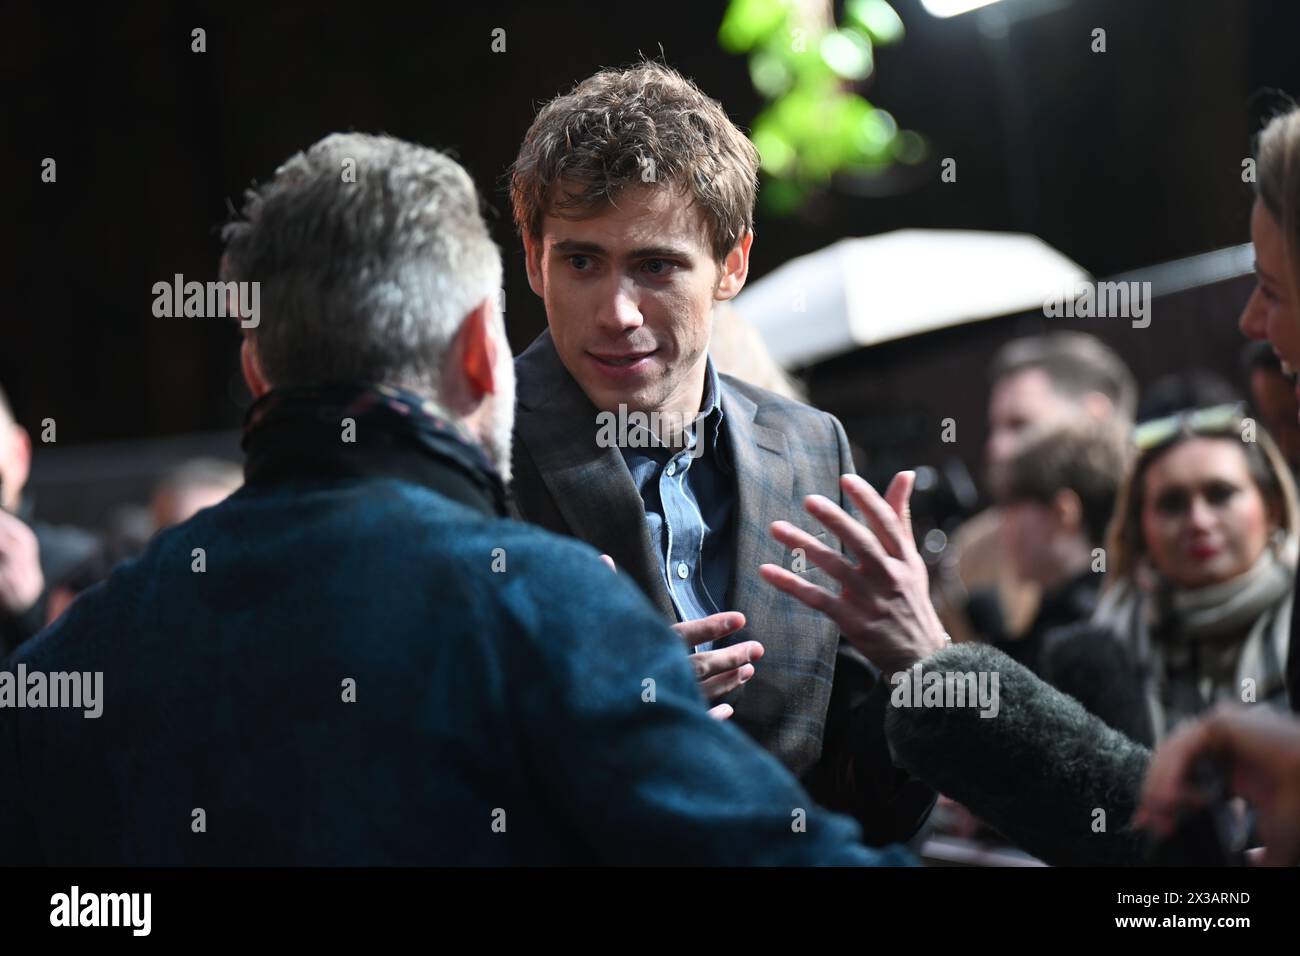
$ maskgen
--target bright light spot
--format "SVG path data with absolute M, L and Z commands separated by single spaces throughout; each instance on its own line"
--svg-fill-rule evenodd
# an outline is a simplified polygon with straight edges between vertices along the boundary
M 999 0 L 921 0 L 922 5 L 928 13 L 936 17 L 946 18 L 955 16 L 999 2 Z

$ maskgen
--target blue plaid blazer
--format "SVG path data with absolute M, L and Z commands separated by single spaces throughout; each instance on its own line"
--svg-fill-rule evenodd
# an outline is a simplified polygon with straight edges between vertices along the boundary
M 721 374 L 724 421 L 736 482 L 734 568 L 728 609 L 744 612 L 748 626 L 716 646 L 756 639 L 766 648 L 753 679 L 724 698 L 735 710 L 732 720 L 801 779 L 821 804 L 856 817 L 868 843 L 879 845 L 907 839 L 918 832 L 933 805 L 935 792 L 892 764 L 882 722 L 890 690 L 870 663 L 844 641 L 833 621 L 765 583 L 757 574 L 760 564 L 777 563 L 837 593 L 832 578 L 809 562 L 800 571 L 793 555 L 769 535 L 770 523 L 782 518 L 822 538 L 826 532 L 802 507 L 804 497 L 816 492 L 851 510 L 839 487 L 839 475 L 855 470 L 842 424 L 833 416 Z M 516 359 L 518 406 L 516 417 L 512 507 L 519 518 L 582 540 L 614 559 L 621 573 L 631 577 L 668 622 L 676 620 L 645 520 L 642 500 L 618 448 L 597 445 L 597 410 L 562 364 L 547 331 Z

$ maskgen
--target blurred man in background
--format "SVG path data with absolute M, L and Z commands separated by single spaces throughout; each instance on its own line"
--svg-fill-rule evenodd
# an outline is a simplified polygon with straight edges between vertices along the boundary
M 1031 432 L 992 473 L 1000 512 L 1001 545 L 1019 579 L 1034 585 L 1042 594 L 1035 617 L 1021 638 L 994 642 L 1010 656 L 1041 676 L 1041 654 L 1044 641 L 1051 630 L 1089 619 L 1096 607 L 1105 568 L 1094 549 L 1102 548 L 1118 490 L 1127 466 L 1127 436 L 1112 422 L 1084 418 L 1056 428 Z
M 154 489 L 150 504 L 154 530 L 159 531 L 182 523 L 204 508 L 215 505 L 237 490 L 243 483 L 243 470 L 232 462 L 214 458 L 194 458 L 181 463 L 166 474 Z
M 1125 429 L 1132 424 L 1137 402 L 1137 385 L 1130 371 L 1117 354 L 1090 335 L 1076 332 L 1059 332 L 1011 341 L 998 352 L 992 363 L 986 460 L 991 472 L 1004 465 L 1030 430 L 1045 431 L 1083 417 Z M 999 531 L 1000 511 L 991 507 L 966 523 L 952 537 L 959 554 L 957 588 L 947 581 L 940 593 L 965 595 L 965 606 L 953 606 L 951 597 L 942 611 L 943 620 L 954 640 L 984 639 L 1005 645 L 1024 635 L 1038 611 L 1042 588 L 1018 575 L 1003 549 Z

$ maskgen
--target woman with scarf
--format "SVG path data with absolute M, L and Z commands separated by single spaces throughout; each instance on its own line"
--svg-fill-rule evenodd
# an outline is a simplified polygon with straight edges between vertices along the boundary
M 1202 713 L 1221 700 L 1289 706 L 1285 682 L 1300 515 L 1295 484 L 1274 441 L 1235 405 L 1185 411 L 1137 426 L 1133 435 L 1138 455 L 1120 490 L 1108 538 L 1109 580 L 1093 620 L 1117 638 L 1136 670 L 1139 701 L 1149 727 L 1117 726 L 1143 742 L 1158 742 L 1179 722 Z M 1133 702 L 1113 700 L 1104 706 L 1120 709 Z M 1070 693 L 1068 674 L 1056 682 Z

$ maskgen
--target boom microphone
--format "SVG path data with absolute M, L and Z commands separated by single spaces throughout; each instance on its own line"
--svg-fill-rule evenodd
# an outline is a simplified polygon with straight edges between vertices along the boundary
M 885 729 L 897 762 L 942 793 L 961 803 L 1025 850 L 1053 865 L 1133 865 L 1149 861 L 1147 839 L 1130 827 L 1151 752 L 1115 730 L 1000 651 L 984 644 L 964 643 L 946 648 L 896 676 Z
M 1140 674 L 1133 655 L 1109 627 L 1086 621 L 1049 631 L 1041 655 L 1040 674 L 1045 681 L 1078 701 L 1090 712 L 1137 743 L 1150 747 L 1155 737 Z

